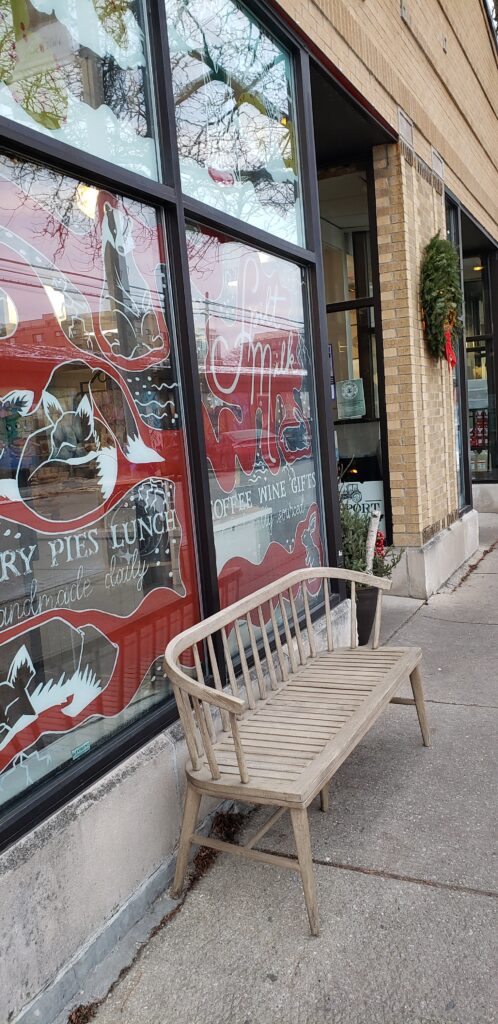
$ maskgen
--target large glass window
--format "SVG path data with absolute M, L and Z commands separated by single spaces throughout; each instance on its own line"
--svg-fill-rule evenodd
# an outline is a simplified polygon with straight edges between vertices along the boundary
M 167 258 L 160 216 L 154 208 L 27 163 L 3 157 L 0 170 L 0 805 L 89 750 L 170 695 L 161 662 L 166 641 L 198 619 L 196 576 L 180 390 L 175 359 Z
M 299 191 L 298 162 L 290 59 L 285 50 L 234 0 L 165 0 L 166 4 L 176 115 L 176 124 L 183 191 L 191 197 L 287 240 L 298 242 L 302 237 Z
M 115 163 L 139 174 L 155 178 L 158 174 L 152 103 L 149 88 L 148 67 L 149 63 L 143 0 L 122 0 L 112 3 L 101 0 L 2 0 L 0 7 L 0 114 L 39 132 Z
M 319 463 L 310 339 L 306 321 L 306 293 L 302 269 L 296 265 L 211 231 L 190 227 L 187 236 L 212 507 L 221 603 L 226 605 L 294 569 L 322 564 L 323 554 L 321 513 L 318 492 Z
M 166 642 L 218 606 L 211 574 L 215 557 L 222 607 L 290 571 L 327 562 L 326 535 L 333 547 L 332 522 L 324 523 L 317 413 L 310 309 L 315 261 L 306 250 L 292 53 L 250 13 L 243 0 L 0 0 L 0 116 L 5 124 L 9 157 L 0 155 L 0 818 L 3 831 L 23 827 L 28 806 L 41 816 L 48 794 L 54 807 L 176 716 L 162 662 Z M 370 310 L 347 311 L 353 373 L 364 376 L 366 400 L 375 411 L 376 369 L 372 358 L 370 386 L 363 353 L 373 331 Z M 349 298 L 372 294 L 368 239 L 358 234 L 345 262 L 343 285 Z M 210 488 L 208 503 L 194 433 L 199 407 L 198 375 Z M 174 317 L 188 332 L 190 292 L 180 277 L 189 260 L 197 356 L 184 332 L 177 342 Z M 153 68 L 152 60 L 169 42 L 169 68 Z M 157 142 L 166 136 L 178 150 L 164 161 Z M 178 158 L 180 174 L 165 186 L 163 169 Z M 184 410 L 179 366 L 189 383 Z M 99 160 L 117 169 L 114 186 Z M 320 600 L 315 580 L 307 584 L 310 599 Z M 199 607 L 197 571 L 207 603 Z M 164 24 L 168 41 L 151 37 Z M 187 237 L 179 233 L 186 207 Z M 301 611 L 304 590 L 294 595 Z M 262 231 L 274 244 L 261 244 Z

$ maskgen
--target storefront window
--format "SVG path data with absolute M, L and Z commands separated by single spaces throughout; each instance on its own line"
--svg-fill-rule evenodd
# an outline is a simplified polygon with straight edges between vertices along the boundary
M 77 759 L 170 694 L 161 665 L 167 640 L 199 618 L 180 387 L 175 359 L 167 258 L 161 222 L 155 209 L 34 165 L 3 157 L 0 162 L 0 252 L 2 288 L 0 306 L 0 805 L 72 760 Z
M 28 4 L 5 0 L 0 4 L 0 114 L 32 129 L 145 176 L 157 178 L 158 173 L 153 112 L 148 79 L 149 61 L 142 0 L 122 0 L 118 3 L 108 3 L 103 0 L 31 0 Z
M 298 165 L 290 57 L 284 49 L 234 0 L 165 0 L 166 4 L 178 141 L 183 191 L 188 195 L 239 219 L 296 243 L 302 238 Z
M 215 610 L 292 571 L 334 562 L 335 473 L 330 480 L 330 438 L 324 438 L 327 523 L 324 518 L 317 409 L 324 410 L 324 380 L 315 403 L 313 324 L 318 317 L 314 225 L 305 225 L 299 166 L 300 128 L 307 152 L 312 142 L 312 124 L 297 124 L 300 75 L 294 76 L 295 41 L 285 42 L 286 30 L 267 31 L 242 0 L 112 0 L 0 0 L 0 115 L 7 137 L 0 167 L 0 842 L 6 841 L 57 806 L 177 717 L 162 659 L 168 640 Z M 357 233 L 346 255 L 338 301 L 372 294 L 368 226 L 356 225 Z M 373 330 L 370 310 L 347 309 L 353 371 L 365 377 L 365 401 L 377 410 L 375 356 L 372 350 L 371 387 L 362 361 Z M 196 430 L 201 403 L 210 491 L 207 495 Z M 315 579 L 305 585 L 315 611 L 322 591 Z M 169 50 L 169 67 L 154 67 L 154 58 Z M 192 300 L 197 352 L 189 344 Z M 301 613 L 306 590 L 297 586 L 294 598 Z M 164 158 L 158 142 L 176 149 Z M 183 278 L 188 257 L 191 291 Z M 169 164 L 181 172 L 166 181 Z M 210 578 L 216 557 L 218 584 Z M 304 51 L 298 66 L 307 74 Z
M 323 564 L 322 528 L 319 495 L 319 463 L 310 340 L 306 322 L 306 296 L 303 272 L 299 266 L 213 232 L 192 227 L 187 236 L 208 465 L 221 603 L 225 606 L 292 570 Z

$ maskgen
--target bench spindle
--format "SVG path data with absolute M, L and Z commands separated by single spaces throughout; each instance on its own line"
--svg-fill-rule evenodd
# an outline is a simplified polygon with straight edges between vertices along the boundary
M 291 667 L 292 674 L 297 672 L 297 663 L 295 654 L 293 641 L 290 629 L 286 610 L 285 606 L 283 593 L 279 593 L 279 602 L 284 628 L 285 635 L 286 637 L 287 651 Z
M 255 709 L 256 705 L 252 683 L 249 672 L 245 651 L 238 620 L 236 619 L 234 622 L 235 631 L 243 677 L 246 690 L 248 706 L 251 710 Z
M 351 590 L 350 594 L 351 602 L 351 648 L 353 649 L 358 646 L 357 635 L 357 619 L 356 596 L 356 585 L 354 579 L 350 584 Z
M 278 627 L 276 619 L 275 609 L 272 601 L 270 601 L 270 613 L 273 631 L 275 647 L 280 669 L 282 681 L 284 682 L 288 680 L 288 675 Z
M 275 671 L 272 654 L 262 610 L 262 606 L 258 605 L 258 615 L 260 627 L 262 635 L 270 681 L 270 685 L 272 690 L 278 689 L 278 684 Z
M 204 714 L 205 707 L 205 703 L 200 701 L 196 696 L 192 698 L 194 707 L 194 711 L 198 727 L 201 735 L 206 756 L 213 780 L 221 779 L 221 774 L 213 747 L 210 736 L 206 718 Z
M 327 642 L 327 648 L 330 653 L 334 650 L 332 629 L 331 614 L 329 587 L 328 581 L 325 576 L 323 580 L 325 611 Z
M 306 624 L 310 656 L 312 658 L 316 658 L 316 648 L 312 621 L 310 611 L 307 587 L 304 581 L 302 586 L 303 594 L 303 600 L 305 612 Z
M 236 677 L 233 665 L 228 638 L 227 636 L 225 627 L 223 626 L 220 632 L 221 632 L 224 654 L 228 672 L 229 680 L 233 695 L 240 698 L 240 691 Z
M 213 642 L 212 634 L 209 634 L 207 638 L 207 645 L 216 689 L 221 692 L 223 691 L 220 674 Z M 229 719 L 228 714 L 225 710 L 221 709 L 220 710 L 223 732 L 229 732 Z
M 250 613 L 248 613 L 246 617 L 251 646 L 258 683 L 259 694 L 261 699 L 265 700 L 267 696 L 266 687 L 263 674 L 260 657 L 256 641 L 254 629 Z
M 182 693 L 186 713 L 189 717 L 190 722 L 191 722 L 198 754 L 201 759 L 203 757 L 204 751 L 202 740 L 193 708 L 190 695 L 187 693 Z
M 379 645 L 381 624 L 382 604 L 382 590 L 378 590 L 376 602 L 376 607 L 374 623 L 372 649 L 377 649 Z
M 306 658 L 304 646 L 296 607 L 295 600 L 292 588 L 289 588 L 289 594 L 292 616 L 301 666 L 306 664 Z
M 212 716 L 210 705 L 204 705 L 205 717 L 211 740 L 216 743 L 216 732 Z M 201 685 L 205 685 L 205 682 L 199 655 L 197 645 L 198 644 L 193 645 L 194 662 L 197 676 L 197 680 Z
M 199 744 L 196 738 L 195 726 L 193 719 L 192 711 L 188 702 L 188 695 L 185 695 L 177 686 L 173 685 L 173 689 L 180 719 L 184 733 L 193 771 L 199 771 L 201 764 L 200 760 L 198 748 Z M 187 701 L 187 707 L 185 706 Z
M 247 784 L 250 780 L 250 779 L 247 769 L 243 748 L 240 737 L 236 715 L 230 712 L 230 723 L 236 756 L 242 784 Z

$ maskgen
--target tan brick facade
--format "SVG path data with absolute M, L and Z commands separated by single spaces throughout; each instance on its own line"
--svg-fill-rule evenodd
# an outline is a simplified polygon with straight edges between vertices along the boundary
M 394 536 L 396 542 L 403 545 L 420 545 L 455 519 L 458 513 L 453 411 L 452 379 L 447 363 L 436 363 L 429 354 L 423 339 L 419 299 L 419 277 L 421 253 L 430 238 L 440 229 L 444 229 L 444 199 L 440 183 L 432 178 L 428 168 L 405 147 L 394 145 L 377 147 L 374 154 L 374 168 L 378 217 L 379 262 L 383 327 L 388 437 Z
M 496 237 L 498 228 L 498 60 L 481 0 L 405 0 L 406 21 L 402 18 L 400 0 L 281 0 L 271 0 L 275 9 L 285 12 L 393 127 L 398 128 L 397 109 L 400 105 L 415 123 L 414 146 L 417 153 L 431 165 L 431 145 L 441 154 L 446 164 L 445 182 L 487 230 Z
M 408 547 L 421 546 L 458 517 L 453 385 L 446 361 L 437 365 L 429 355 L 423 340 L 419 294 L 420 264 L 424 246 L 437 231 L 445 232 L 444 183 L 432 171 L 432 148 L 443 158 L 445 183 L 494 238 L 498 237 L 498 58 L 481 0 L 369 0 L 287 0 L 279 6 L 396 130 L 399 106 L 413 122 L 413 150 L 405 145 L 379 146 L 374 152 L 389 454 L 394 541 Z

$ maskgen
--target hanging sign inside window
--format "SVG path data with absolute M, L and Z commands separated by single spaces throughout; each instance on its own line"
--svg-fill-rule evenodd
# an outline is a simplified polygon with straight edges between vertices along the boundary
M 363 382 L 362 378 L 352 379 L 337 382 L 337 409 L 338 419 L 347 419 L 358 418 L 364 416 L 366 411 Z
M 374 510 L 379 510 L 381 514 L 380 525 L 381 530 L 385 530 L 385 514 L 383 480 L 366 480 L 368 481 L 349 482 L 345 483 L 341 489 L 341 498 L 352 511 L 364 514 L 371 514 Z

